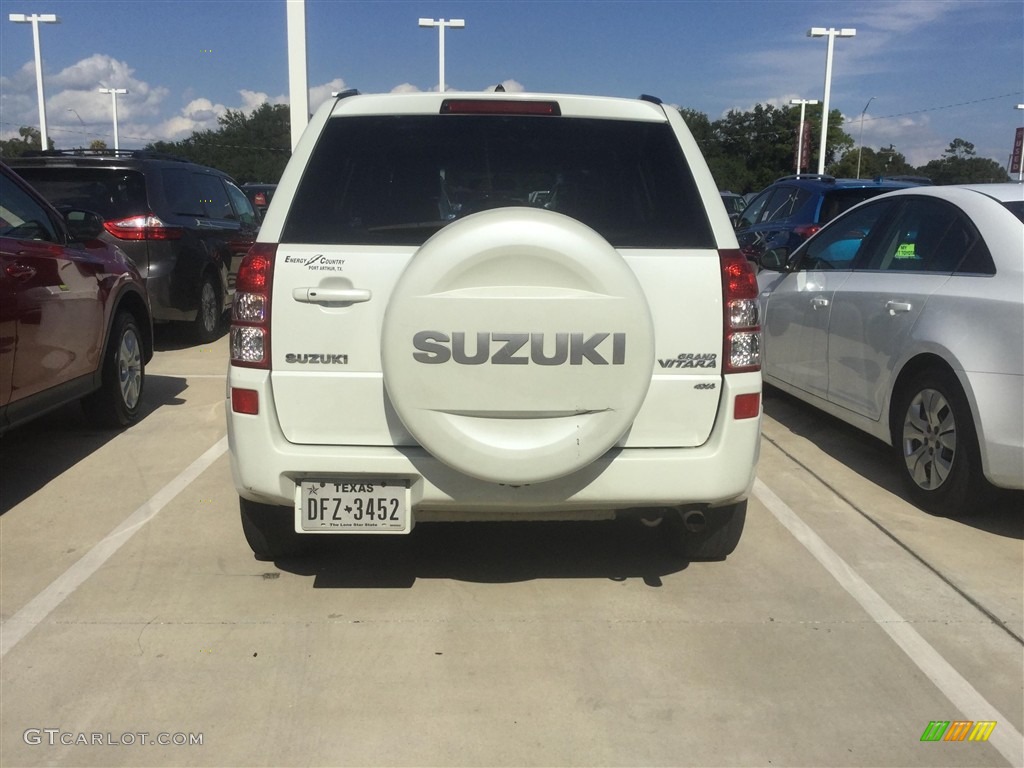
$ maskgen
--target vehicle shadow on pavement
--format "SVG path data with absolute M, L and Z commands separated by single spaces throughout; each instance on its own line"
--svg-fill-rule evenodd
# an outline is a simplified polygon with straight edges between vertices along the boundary
M 201 342 L 196 338 L 193 326 L 187 323 L 176 323 L 160 323 L 154 325 L 154 351 L 159 352 L 173 351 L 206 345 L 214 342 Z M 228 331 L 228 317 L 226 314 L 221 320 L 216 339 L 223 337 Z
M 3 469 L 3 477 L 0 486 L 0 516 L 5 513 L 85 458 L 119 435 L 121 431 L 99 429 L 91 425 L 78 402 L 72 402 L 4 434 L 0 441 L 0 465 Z M 151 414 L 161 407 L 184 402 L 177 396 L 187 388 L 187 379 L 176 377 L 147 375 L 144 386 L 140 416 L 135 426 L 139 426 Z
M 648 529 L 636 520 L 550 522 L 422 523 L 409 536 L 346 537 L 320 536 L 306 556 L 276 561 L 281 570 L 314 578 L 314 588 L 411 588 L 418 579 L 447 579 L 479 583 L 507 583 L 541 579 L 582 578 L 615 580 L 641 579 L 650 587 L 660 587 L 664 576 L 686 569 L 688 563 L 671 554 L 658 528 Z
M 913 506 L 907 493 L 891 447 L 867 434 L 775 388 L 765 386 L 764 412 L 791 432 L 811 442 L 820 450 L 876 485 Z M 1024 492 L 997 490 L 977 510 L 956 520 L 961 524 L 1002 536 L 1024 540 Z M 921 509 L 921 514 L 932 514 Z

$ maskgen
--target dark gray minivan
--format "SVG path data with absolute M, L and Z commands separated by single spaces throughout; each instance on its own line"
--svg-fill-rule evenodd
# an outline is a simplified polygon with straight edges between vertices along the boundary
M 259 232 L 259 218 L 247 197 L 225 172 L 166 155 L 134 150 L 55 150 L 11 158 L 8 164 L 56 207 L 93 210 L 105 219 L 102 239 L 117 245 L 132 258 L 146 282 L 155 322 L 191 323 L 197 342 L 209 342 L 223 330 L 222 318 L 232 305 L 236 268 Z

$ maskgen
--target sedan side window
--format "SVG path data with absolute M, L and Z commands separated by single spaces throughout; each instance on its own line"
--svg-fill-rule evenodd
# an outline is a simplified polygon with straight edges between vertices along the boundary
M 945 201 L 927 198 L 915 198 L 907 201 L 901 206 L 894 225 L 883 245 L 871 260 L 866 268 L 887 271 L 916 271 L 949 274 L 956 270 L 968 255 L 977 250 L 979 243 L 984 246 L 977 231 L 961 211 Z
M 57 243 L 61 242 L 53 223 L 44 208 L 37 203 L 16 184 L 6 176 L 0 176 L 0 217 L 2 226 L 0 236 L 23 240 L 37 240 Z
M 842 270 L 851 269 L 859 257 L 863 258 L 862 249 L 876 225 L 891 208 L 891 203 L 881 202 L 864 206 L 830 225 L 809 241 L 800 264 L 800 269 L 829 269 Z

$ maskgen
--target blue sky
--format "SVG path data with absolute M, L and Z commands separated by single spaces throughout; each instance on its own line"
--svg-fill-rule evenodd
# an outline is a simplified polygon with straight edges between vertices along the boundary
M 501 82 L 509 89 L 635 97 L 644 92 L 717 119 L 731 109 L 748 110 L 758 103 L 785 106 L 791 98 L 822 98 L 827 42 L 805 36 L 811 26 L 857 28 L 857 37 L 836 40 L 830 105 L 845 114 L 847 133 L 860 137 L 862 112 L 872 96 L 863 121 L 863 145 L 876 148 L 892 144 L 915 165 L 937 158 L 955 137 L 974 143 L 977 154 L 1006 164 L 1016 129 L 1024 120 L 1024 54 L 1024 4 L 1019 0 L 801 0 L 657 0 L 403 2 L 396 0 L 306 0 L 308 77 L 313 108 L 336 90 L 355 87 L 364 92 L 438 88 L 438 31 L 417 27 L 418 17 L 466 19 L 466 28 L 446 32 L 446 80 L 451 90 L 486 90 Z M 139 147 L 152 140 L 182 139 L 195 130 L 215 127 L 225 109 L 251 109 L 264 101 L 286 103 L 288 90 L 285 0 L 0 0 L 0 136 L 9 137 L 22 125 L 39 126 L 30 25 L 9 22 L 8 13 L 57 13 L 62 23 L 40 25 L 49 132 L 58 148 L 80 146 L 98 137 L 113 145 L 110 97 L 95 92 L 100 87 L 127 87 L 129 95 L 117 97 L 121 147 Z

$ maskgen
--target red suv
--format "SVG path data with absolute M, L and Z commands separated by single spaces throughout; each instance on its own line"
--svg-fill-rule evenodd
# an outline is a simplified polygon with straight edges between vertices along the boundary
M 71 401 L 81 399 L 86 415 L 98 426 L 115 428 L 129 425 L 139 417 L 146 364 L 153 355 L 152 325 L 145 286 L 137 269 L 119 249 L 98 239 L 104 224 L 98 214 L 72 208 L 61 214 L 6 166 L 0 163 L 0 433 Z

